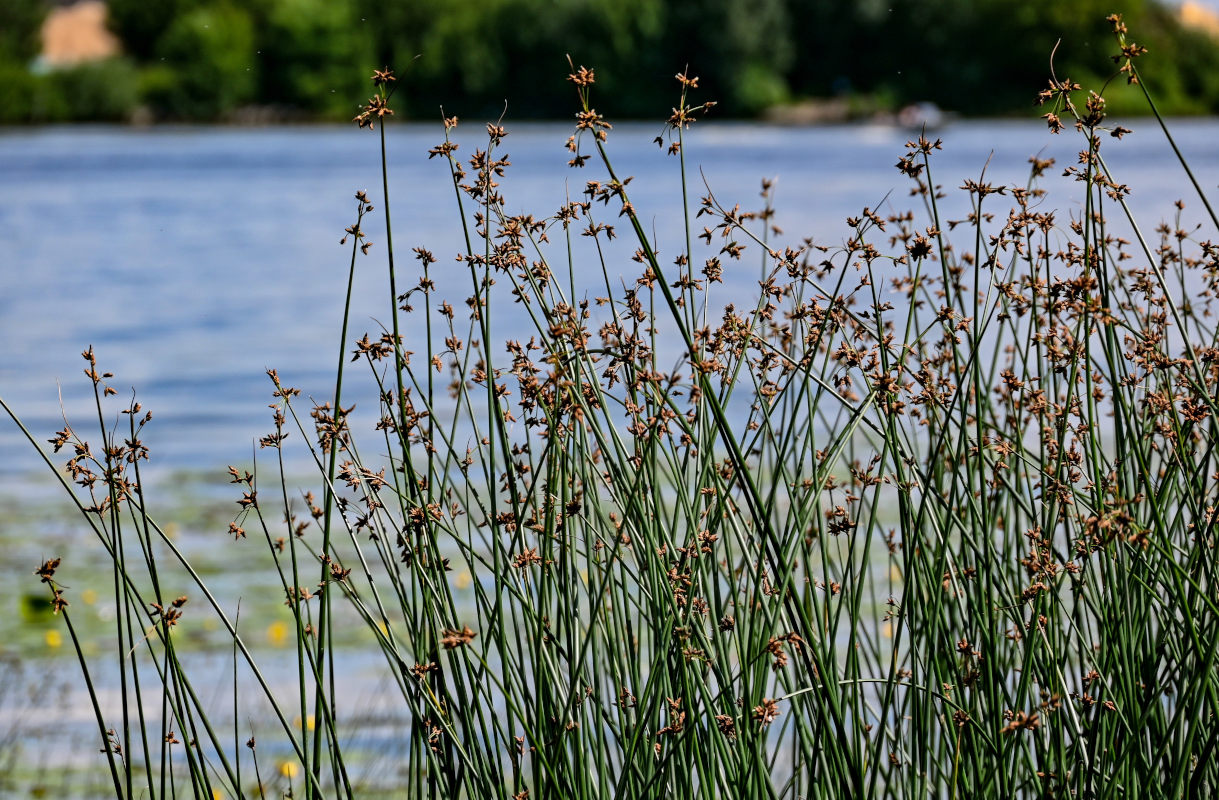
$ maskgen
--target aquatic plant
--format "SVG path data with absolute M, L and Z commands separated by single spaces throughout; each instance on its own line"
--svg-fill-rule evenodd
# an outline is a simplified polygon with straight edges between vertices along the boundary
M 414 797 L 831 797 L 1196 796 L 1216 782 L 1215 405 L 1219 358 L 1213 314 L 1219 249 L 1179 221 L 1144 235 L 1102 153 L 1129 131 L 1106 122 L 1104 95 L 1055 76 L 1041 96 L 1050 128 L 1078 133 L 1081 215 L 1065 218 L 1047 208 L 1040 180 L 1054 163 L 1034 157 L 1024 186 L 966 180 L 967 218 L 943 219 L 934 161 L 942 142 L 917 135 L 896 164 L 910 182 L 917 211 L 862 209 L 841 245 L 779 242 L 766 182 L 763 209 L 748 212 L 690 188 L 684 132 L 712 106 L 692 100 L 699 79 L 679 73 L 679 99 L 657 140 L 682 176 L 683 245 L 663 259 L 610 156 L 611 125 L 593 107 L 594 70 L 572 66 L 578 109 L 569 165 L 592 173 L 581 194 L 546 217 L 508 214 L 499 181 L 510 167 L 503 120 L 486 125 L 486 146 L 462 159 L 444 117 L 444 139 L 429 152 L 447 171 L 465 235 L 457 256 L 470 281 L 463 304 L 436 295 L 437 256 L 416 246 L 410 278 L 394 254 L 386 139 L 396 76 L 382 69 L 357 124 L 375 131 L 382 154 L 381 197 L 356 193 L 347 296 L 359 261 L 380 251 L 368 239 L 370 214 L 384 219 L 389 308 L 386 326 L 356 338 L 345 315 L 333 396 L 310 407 L 272 369 L 273 426 L 259 444 L 277 458 L 295 441 L 311 453 L 320 484 L 294 501 L 282 469 L 228 470 L 241 496 L 229 532 L 241 548 L 259 538 L 275 557 L 277 586 L 292 614 L 297 676 L 290 693 L 264 678 L 240 631 L 145 508 L 140 479 L 146 413 L 132 400 L 115 428 L 104 410 L 111 377 L 84 351 L 98 406 L 99 446 L 65 426 L 52 446 L 71 453 L 64 481 L 112 560 L 122 718 L 102 713 L 54 558 L 37 571 L 77 650 L 116 795 L 361 796 L 339 698 L 345 675 L 334 642 L 339 608 L 353 611 L 382 655 L 394 694 L 411 721 L 395 795 Z M 215 729 L 175 649 L 174 631 L 204 606 L 232 636 L 235 680 L 251 674 L 273 710 L 287 755 L 270 775 L 262 741 Z M 344 395 L 357 364 L 382 398 L 371 441 L 357 441 Z M 1140 86 L 1136 46 L 1115 16 L 1119 75 Z M 170 558 L 195 584 L 177 600 L 162 586 Z M 756 294 L 727 289 L 757 271 Z

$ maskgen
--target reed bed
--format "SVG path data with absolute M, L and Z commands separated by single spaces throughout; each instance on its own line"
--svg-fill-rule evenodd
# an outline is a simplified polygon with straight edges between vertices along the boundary
M 678 74 L 677 102 L 658 142 L 682 177 L 682 249 L 660 257 L 645 220 L 611 158 L 612 127 L 593 107 L 594 70 L 572 67 L 578 122 L 568 146 L 586 187 L 548 217 L 509 215 L 498 183 L 509 167 L 502 121 L 487 125 L 486 147 L 463 158 L 451 139 L 454 117 L 431 154 L 446 172 L 464 228 L 457 267 L 417 246 L 405 266 L 394 244 L 385 132 L 397 81 L 384 69 L 356 122 L 373 131 L 382 154 L 380 193 L 356 193 L 346 297 L 360 261 L 387 253 L 387 323 L 358 337 L 345 315 L 332 397 L 311 407 L 272 369 L 273 417 L 259 471 L 229 468 L 239 503 L 229 548 L 261 541 L 275 557 L 274 589 L 291 609 L 297 674 L 287 690 L 263 675 L 238 626 L 146 509 L 140 478 L 146 413 L 132 400 L 112 417 L 110 377 L 84 352 L 98 407 L 93 445 L 65 426 L 52 448 L 71 454 L 62 480 L 110 557 L 117 614 L 111 657 L 121 677 L 121 713 L 104 715 L 91 679 L 98 659 L 78 653 L 115 797 L 361 797 L 349 752 L 351 713 L 337 701 L 347 675 L 334 642 L 340 607 L 365 625 L 393 689 L 381 702 L 406 708 L 411 721 L 396 796 L 428 798 L 719 797 L 1204 797 L 1219 783 L 1215 590 L 1217 332 L 1213 315 L 1219 248 L 1178 224 L 1143 233 L 1102 153 L 1127 131 L 1106 122 L 1103 96 L 1054 77 L 1042 97 L 1051 127 L 1079 136 L 1078 216 L 1048 211 L 1040 179 L 1054 164 L 1034 158 L 1025 185 L 963 184 L 971 209 L 964 221 L 941 218 L 935 140 L 916 136 L 896 166 L 908 177 L 914 211 L 862 209 L 841 245 L 780 244 L 767 189 L 763 209 L 747 213 L 700 192 L 686 162 L 685 131 L 713 105 L 696 100 L 697 78 Z M 213 725 L 170 634 L 197 615 L 213 615 L 232 635 L 234 682 L 257 687 L 270 705 L 292 764 L 269 767 L 263 742 Z M 382 406 L 357 445 L 347 387 L 357 378 L 374 382 Z M 291 445 L 309 448 L 318 481 L 308 493 L 290 487 L 274 464 Z M 73 643 L 78 637 L 56 558 L 38 569 Z M 1136 46 L 1116 17 L 1118 79 L 1140 86 Z M 439 297 L 437 271 L 469 273 L 466 297 Z M 384 228 L 384 248 L 366 238 L 374 216 Z M 756 293 L 725 288 L 755 273 Z

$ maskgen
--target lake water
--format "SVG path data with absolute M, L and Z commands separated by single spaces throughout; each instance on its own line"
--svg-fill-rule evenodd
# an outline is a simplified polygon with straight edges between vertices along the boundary
M 287 382 L 323 399 L 331 386 L 349 249 L 338 245 L 344 227 L 354 222 L 354 190 L 366 189 L 379 210 L 364 225 L 375 247 L 360 263 L 352 327 L 356 336 L 388 319 L 377 137 L 353 126 L 283 128 L 63 128 L 11 130 L 0 134 L 0 392 L 42 440 L 61 426 L 60 394 L 69 416 L 85 429 L 92 401 L 79 352 L 91 343 L 122 395 L 134 387 L 156 417 L 145 438 L 161 468 L 209 470 L 249 460 L 254 440 L 269 429 L 267 367 L 276 367 Z M 908 181 L 893 168 L 911 132 L 889 126 L 865 125 L 803 129 L 701 122 L 688 135 L 686 151 L 696 201 L 704 179 L 722 203 L 757 209 L 760 179 L 775 178 L 779 244 L 809 236 L 829 246 L 843 242 L 846 218 L 867 206 L 884 210 L 909 208 Z M 391 196 L 400 269 L 408 286 L 417 272 L 409 250 L 422 245 L 437 254 L 455 305 L 467 295 L 468 279 L 450 265 L 463 246 L 454 194 L 443 163 L 426 152 L 444 138 L 439 126 L 399 125 L 389 128 Z M 1030 155 L 1054 156 L 1060 168 L 1075 162 L 1081 136 L 1051 136 L 1039 121 L 958 122 L 937 133 L 945 147 L 933 160 L 937 181 L 949 190 L 944 217 L 964 217 L 967 197 L 954 188 L 984 170 L 992 183 L 1025 183 Z M 502 184 L 510 210 L 548 216 L 604 172 L 594 161 L 583 171 L 566 167 L 570 124 L 511 124 L 502 148 L 514 162 Z M 608 143 L 618 174 L 636 176 L 628 189 L 644 223 L 652 226 L 665 264 L 683 248 L 677 161 L 652 144 L 661 125 L 617 125 Z M 1135 120 L 1133 135 L 1105 147 L 1117 179 L 1134 187 L 1131 201 L 1149 234 L 1179 196 L 1187 201 L 1186 220 L 1202 221 L 1201 209 L 1153 120 Z M 1172 126 L 1205 188 L 1219 181 L 1219 121 L 1189 120 Z M 11 480 L 42 468 L 13 426 L 0 419 L 0 474 Z M 1060 224 L 1081 211 L 1078 186 L 1055 176 L 1046 204 L 1058 210 Z M 730 271 L 722 298 L 755 289 L 756 269 Z M 480 125 L 462 124 L 459 157 L 486 143 Z M 635 268 L 623 244 L 622 272 Z M 991 207 L 1003 214 L 1006 197 Z

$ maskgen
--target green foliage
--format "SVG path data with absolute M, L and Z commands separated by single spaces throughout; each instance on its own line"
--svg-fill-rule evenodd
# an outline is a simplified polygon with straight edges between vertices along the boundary
M 157 52 L 172 74 L 167 73 L 151 84 L 149 100 L 161 111 L 175 117 L 214 119 L 230 113 L 238 107 L 255 99 L 258 79 L 253 20 L 246 11 L 226 4 L 198 8 L 176 19 L 158 42 Z
M 40 48 L 40 29 L 48 11 L 48 4 L 43 0 L 0 0 L 0 60 L 23 64 L 28 62 L 36 56 Z
M 263 74 L 260 94 L 264 101 L 296 107 L 329 116 L 352 116 L 353 99 L 363 93 L 374 58 L 373 40 L 368 27 L 357 24 L 357 10 L 354 0 L 270 0 L 266 4 L 265 24 L 259 26 L 260 51 Z
M 127 119 L 138 104 L 140 76 L 134 65 L 126 59 L 112 59 L 82 64 L 71 68 L 42 74 L 33 74 L 24 66 L 0 63 L 0 123 L 35 124 L 81 121 L 121 121 Z
M 205 0 L 108 0 L 108 22 L 110 29 L 122 40 L 125 51 L 138 60 L 147 61 L 155 58 L 160 39 L 178 19 L 205 5 Z
M 674 5 L 670 7 L 669 38 L 675 49 L 675 67 L 678 71 L 688 64 L 692 75 L 702 75 L 705 92 L 723 103 L 725 112 L 751 114 L 785 98 L 786 75 L 798 40 L 791 35 L 786 4 L 783 0 L 764 0 L 747 4 L 726 0 L 705 0 L 699 3 Z
M 53 92 L 63 99 L 66 121 L 123 121 L 129 118 L 139 101 L 140 74 L 129 59 L 117 58 L 83 64 L 48 74 L 45 79 Z
M 1081 0 L 1067 4 L 1053 0 L 936 0 L 895 0 L 883 4 L 863 3 L 853 7 L 805 0 L 788 0 L 798 40 L 808 35 L 807 57 L 799 59 L 787 76 L 793 89 L 816 96 L 837 90 L 889 93 L 898 105 L 925 99 L 968 115 L 1012 113 L 1026 107 L 1045 84 L 1052 67 L 1057 76 L 1100 86 L 1116 71 L 1111 56 L 1117 51 L 1105 17 L 1112 12 L 1122 12 L 1136 41 L 1149 47 L 1157 76 L 1169 89 L 1161 93 L 1165 107 L 1177 113 L 1201 113 L 1219 107 L 1219 94 L 1212 77 L 1219 69 L 1219 50 L 1207 36 L 1183 30 L 1170 9 L 1148 0 Z
M 1173 60 L 1179 67 L 1184 95 L 1202 104 L 1201 113 L 1213 113 L 1216 109 L 1215 98 L 1219 98 L 1219 65 L 1216 65 L 1216 44 L 1210 37 L 1194 32 L 1189 32 L 1182 36 L 1174 43 L 1176 56 Z M 1153 66 L 1154 71 L 1155 60 L 1149 55 L 1149 61 Z M 1207 66 L 1200 69 L 1198 65 Z
M 906 40 L 919 45 L 905 70 L 895 58 L 889 80 L 905 100 L 928 99 L 969 114 L 1001 113 L 1029 105 L 1050 74 L 1050 55 L 1058 46 L 1054 67 L 1059 78 L 1087 73 L 1100 76 L 1111 74 L 1114 68 L 1109 57 L 1116 49 L 1104 18 L 1112 9 L 1112 0 L 1081 0 L 1072 4 L 1050 0 L 996 0 L 980 4 L 959 0 L 949 0 L 931 5 L 912 0 L 898 0 L 890 31 L 895 38 L 902 28 L 913 28 L 917 35 Z M 911 57 L 911 50 L 897 47 L 890 55 Z M 1137 16 L 1142 3 L 1126 3 Z
M 0 123 L 26 123 L 34 121 L 33 107 L 37 97 L 38 79 L 27 70 L 24 66 L 0 61 Z
M 668 78 L 688 65 L 730 113 L 753 113 L 788 96 L 785 73 L 794 50 L 784 31 L 787 18 L 782 0 L 772 0 L 743 9 L 739 4 L 718 0 L 682 5 L 646 0 L 557 2 L 553 0 L 469 0 L 448 5 L 440 14 L 416 14 L 408 3 L 380 13 L 369 2 L 361 13 L 378 16 L 377 53 L 411 80 L 411 108 L 431 116 L 441 104 L 454 113 L 496 115 L 507 105 L 511 116 L 566 116 L 566 58 L 597 69 L 598 94 L 608 111 L 619 117 L 651 116 L 671 103 Z
M 45 79 L 31 73 L 28 66 L 40 49 L 40 30 L 49 6 L 41 0 L 0 0 L 0 124 L 26 123 L 42 121 L 58 116 L 62 111 L 62 99 L 54 97 L 48 90 Z
M 1136 41 L 1149 47 L 1165 112 L 1205 113 L 1219 109 L 1219 47 L 1205 34 L 1183 30 L 1173 10 L 1153 0 L 863 0 L 853 3 L 818 0 L 687 0 L 457 0 L 441 5 L 415 0 L 387 3 L 365 0 L 109 0 L 110 25 L 143 75 L 144 101 L 161 114 L 181 118 L 216 119 L 249 102 L 328 119 L 350 119 L 352 99 L 372 68 L 389 65 L 411 89 L 398 98 L 399 114 L 434 119 L 441 106 L 463 116 L 496 117 L 506 107 L 513 118 L 566 117 L 566 59 L 597 69 L 599 106 L 613 118 L 651 117 L 668 109 L 669 76 L 688 68 L 723 116 L 750 116 L 797 98 L 845 95 L 860 109 L 930 100 L 968 115 L 1024 113 L 1050 73 L 1052 50 L 1056 75 L 1101 84 L 1114 74 L 1113 41 L 1103 18 L 1113 10 L 1124 14 Z M 0 0 L 0 57 L 19 62 L 33 54 L 44 3 Z M 7 119 L 28 117 L 29 98 L 0 114 Z M 1125 102 L 1114 84 L 1115 109 L 1141 106 Z

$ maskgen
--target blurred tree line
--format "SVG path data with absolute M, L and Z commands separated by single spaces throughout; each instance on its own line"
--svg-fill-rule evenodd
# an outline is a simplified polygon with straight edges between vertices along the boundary
M 123 57 L 43 74 L 27 68 L 38 52 L 38 28 L 48 8 L 46 0 L 0 0 L 0 122 L 124 118 L 139 106 L 159 119 L 229 120 L 241 109 L 260 107 L 283 117 L 348 119 L 368 92 L 371 68 L 389 64 L 401 79 L 395 103 L 400 115 L 436 117 L 441 107 L 464 116 L 497 116 L 506 103 L 510 117 L 567 117 L 574 111 L 565 58 L 597 69 L 597 108 L 614 118 L 666 116 L 677 95 L 676 71 L 701 76 L 701 98 L 718 100 L 722 116 L 752 116 L 769 107 L 812 98 L 840 97 L 866 108 L 892 108 L 924 99 L 967 115 L 1010 114 L 1025 110 L 1050 73 L 1050 55 L 1057 41 L 1056 73 L 1097 88 L 1112 74 L 1115 45 L 1104 17 L 1115 9 L 1124 12 L 1133 38 L 1151 49 L 1140 65 L 1163 108 L 1173 114 L 1219 111 L 1219 46 L 1205 34 L 1182 29 L 1172 11 L 1152 0 L 714 0 L 318 0 L 108 0 L 110 26 L 124 46 Z M 1111 108 L 1138 108 L 1131 91 L 1115 85 L 1109 95 Z

